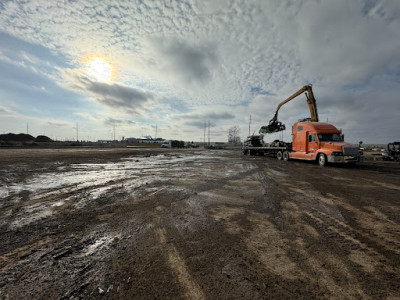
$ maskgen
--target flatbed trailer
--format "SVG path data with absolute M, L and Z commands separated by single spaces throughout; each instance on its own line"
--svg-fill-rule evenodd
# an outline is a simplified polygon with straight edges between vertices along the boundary
M 287 148 L 289 147 L 245 147 L 244 145 L 243 150 L 243 154 L 248 155 L 266 155 L 276 157 L 278 152 L 290 151 L 291 150 Z
M 292 143 L 288 143 L 283 141 L 276 140 L 270 143 L 266 146 L 261 144 L 261 136 L 257 135 L 253 135 L 248 137 L 244 143 L 242 150 L 244 155 L 264 155 L 273 157 L 277 157 L 279 159 L 283 159 L 283 153 L 288 153 L 292 151 Z

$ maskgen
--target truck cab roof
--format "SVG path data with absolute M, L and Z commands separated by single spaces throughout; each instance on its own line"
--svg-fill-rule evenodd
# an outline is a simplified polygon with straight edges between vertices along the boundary
M 313 131 L 323 133 L 341 133 L 341 131 L 331 124 L 323 122 L 295 122 L 293 126 L 293 132 L 302 131 L 302 130 L 307 131 Z

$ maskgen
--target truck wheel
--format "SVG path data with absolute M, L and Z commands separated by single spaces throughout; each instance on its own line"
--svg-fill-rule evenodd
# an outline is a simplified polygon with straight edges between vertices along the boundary
M 283 154 L 283 159 L 284 161 L 288 161 L 289 159 L 289 152 L 288 151 L 284 151 Z
M 243 150 L 243 155 L 246 155 L 248 152 L 248 150 Z
M 282 157 L 283 155 L 281 151 L 278 151 L 277 154 L 277 158 L 278 160 L 282 160 Z
M 322 167 L 324 167 L 325 166 L 327 161 L 326 158 L 325 154 L 321 153 L 318 156 L 318 164 Z

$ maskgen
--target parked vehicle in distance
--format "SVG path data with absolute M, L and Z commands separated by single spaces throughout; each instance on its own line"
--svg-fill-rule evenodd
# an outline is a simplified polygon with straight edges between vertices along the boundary
M 167 140 L 165 141 L 161 144 L 161 148 L 171 148 L 172 146 L 171 140 Z
M 400 142 L 391 142 L 393 143 L 388 143 L 387 148 L 382 154 L 382 159 L 385 160 L 389 160 L 400 161 Z

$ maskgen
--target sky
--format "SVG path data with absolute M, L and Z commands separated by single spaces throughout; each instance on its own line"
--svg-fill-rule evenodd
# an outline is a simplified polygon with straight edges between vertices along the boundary
M 272 118 L 279 103 L 307 84 L 312 84 L 320 120 L 331 123 L 344 132 L 346 142 L 386 143 L 400 139 L 399 128 L 400 96 L 400 0 L 366 0 L 247 0 L 239 1 L 209 0 L 153 1 L 33 0 L 15 1 L 1 0 L 0 5 L 0 133 L 28 133 L 34 136 L 45 135 L 58 140 L 102 140 L 147 136 L 203 142 L 205 123 L 210 125 L 210 141 L 227 141 L 229 127 L 237 126 L 242 140 L 250 133 L 255 133 Z M 291 140 L 291 125 L 300 119 L 310 116 L 305 95 L 301 95 L 281 107 L 278 119 L 287 126 L 286 132 L 270 135 L 265 138 Z

